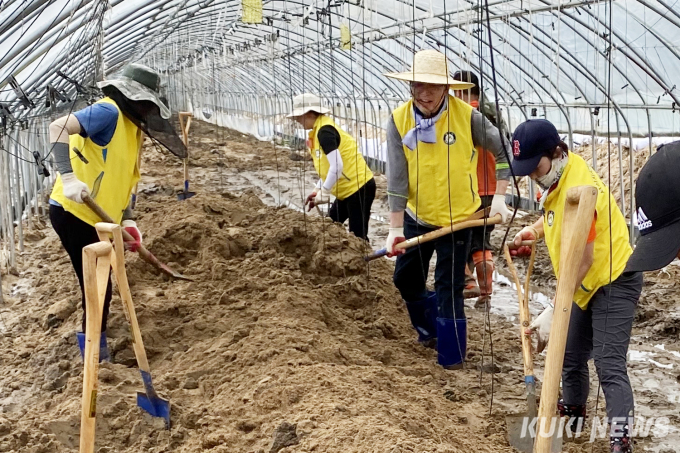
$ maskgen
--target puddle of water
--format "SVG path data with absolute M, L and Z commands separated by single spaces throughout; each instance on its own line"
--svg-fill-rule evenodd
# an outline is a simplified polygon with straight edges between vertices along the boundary
M 9 294 L 13 297 L 29 296 L 34 293 L 34 289 L 31 285 L 31 283 L 29 280 L 22 278 L 18 279 L 12 286 Z
M 493 288 L 494 292 L 492 298 L 491 307 L 490 312 L 504 317 L 513 322 L 518 321 L 519 311 L 519 306 L 517 290 L 515 284 L 507 277 L 496 270 L 494 274 Z M 529 308 L 532 315 L 538 315 L 547 305 L 551 298 L 543 293 L 536 291 L 531 291 L 531 298 L 529 302 Z

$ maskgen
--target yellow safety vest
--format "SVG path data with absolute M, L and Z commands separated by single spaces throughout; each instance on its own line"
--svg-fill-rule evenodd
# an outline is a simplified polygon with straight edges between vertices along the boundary
M 369 181 L 373 178 L 373 174 L 358 149 L 356 141 L 347 133 L 334 123 L 332 119 L 325 115 L 319 115 L 309 135 L 309 150 L 313 160 L 314 166 L 321 179 L 325 181 L 327 177 L 330 166 L 327 156 L 320 147 L 318 136 L 318 132 L 321 127 L 329 125 L 335 128 L 340 136 L 339 152 L 343 162 L 343 171 L 330 192 L 339 200 L 343 200 L 355 193 Z
M 78 179 L 86 184 L 90 190 L 91 196 L 109 215 L 115 222 L 120 223 L 125 209 L 129 204 L 132 191 L 140 176 L 137 164 L 137 157 L 142 135 L 142 131 L 122 113 L 113 100 L 107 97 L 97 102 L 112 104 L 118 111 L 118 119 L 114 134 L 107 146 L 99 146 L 90 139 L 74 134 L 69 137 L 70 157 L 74 173 Z M 63 183 L 59 174 L 50 197 L 59 203 L 64 209 L 90 225 L 102 221 L 86 205 L 77 203 L 66 198 L 63 193 Z M 87 165 L 72 151 L 75 146 L 88 161 Z
M 411 150 L 404 145 L 403 148 L 408 164 L 409 189 L 407 207 L 421 221 L 434 226 L 446 226 L 463 220 L 479 209 L 480 203 L 478 192 L 477 170 L 478 154 L 473 144 L 471 129 L 472 106 L 449 95 L 447 109 L 435 124 L 437 142 L 432 144 L 419 141 L 416 149 Z M 415 116 L 412 100 L 403 104 L 393 111 L 393 118 L 398 131 L 402 139 L 415 125 Z
M 545 239 L 556 276 L 559 280 L 561 229 L 567 193 L 570 188 L 585 185 L 595 186 L 598 191 L 596 210 L 596 237 L 594 245 L 594 262 L 574 296 L 574 301 L 585 311 L 590 300 L 598 289 L 616 280 L 623 272 L 632 251 L 628 238 L 628 230 L 624 217 L 610 192 L 593 169 L 578 155 L 569 152 L 568 162 L 556 188 L 549 193 L 544 205 L 544 223 Z M 610 244 L 612 257 L 612 273 L 610 279 Z M 610 219 L 609 210 L 611 206 L 611 245 L 609 227 Z

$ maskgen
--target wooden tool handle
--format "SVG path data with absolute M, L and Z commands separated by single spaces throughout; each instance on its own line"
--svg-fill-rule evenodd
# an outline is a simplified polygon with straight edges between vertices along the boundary
M 134 350 L 140 370 L 144 371 L 148 373 L 150 369 L 141 334 L 133 302 L 125 267 L 124 246 L 122 235 L 123 229 L 119 227 L 112 230 L 114 248 L 112 268 L 119 290 L 120 295 L 122 300 L 125 314 L 128 321 L 130 323 Z
M 509 249 L 512 250 L 518 249 L 519 247 L 526 246 L 530 247 L 534 245 L 535 241 L 531 240 L 525 240 L 521 241 L 520 245 L 515 245 L 514 241 L 507 241 L 506 244 Z
M 153 265 L 163 272 L 173 277 L 188 280 L 193 280 L 173 270 L 168 266 L 160 261 L 141 244 L 137 247 L 137 252 L 143 260 Z M 82 200 L 88 207 L 106 223 L 115 223 L 112 219 L 90 196 L 87 192 L 83 191 L 81 195 Z M 122 229 L 122 233 L 124 241 L 134 241 L 135 239 L 124 229 Z
M 597 188 L 593 186 L 580 186 L 569 189 L 564 209 L 561 239 L 561 251 L 557 291 L 555 299 L 553 319 L 549 339 L 537 426 L 537 435 L 534 449 L 535 453 L 551 453 L 552 438 L 540 433 L 551 433 L 550 427 L 556 414 L 558 395 L 573 299 L 578 272 L 586 244 L 588 233 L 594 215 L 597 198 Z
M 420 244 L 427 242 L 463 229 L 487 225 L 494 225 L 502 222 L 502 218 L 500 214 L 490 218 L 483 218 L 486 210 L 480 210 L 475 213 L 466 220 L 447 227 L 441 228 L 407 240 L 399 243 L 395 246 L 395 250 L 405 250 Z M 369 255 L 364 257 L 364 261 L 370 261 L 388 255 L 387 249 L 383 248 Z
M 407 240 L 396 245 L 394 250 L 405 250 L 421 243 L 427 242 L 463 229 L 486 225 L 494 225 L 502 222 L 502 218 L 500 214 L 491 218 L 476 220 L 466 220 L 450 226 L 438 229 L 433 231 Z
M 187 141 L 187 145 L 188 143 L 188 139 L 191 123 L 192 119 L 192 115 L 187 118 L 187 120 L 186 125 L 184 131 L 185 137 Z
M 192 113 L 188 112 L 179 112 L 180 125 L 182 134 L 182 140 L 186 148 L 186 156 L 183 160 L 184 191 L 187 192 L 189 183 L 188 160 L 189 156 L 188 145 L 188 137 L 191 124 L 192 117 Z M 186 118 L 186 123 L 184 122 L 184 118 Z
M 180 128 L 182 133 L 182 138 L 185 146 L 188 146 L 188 137 L 189 131 L 191 124 L 191 122 L 193 115 L 191 112 L 179 112 L 178 116 L 180 124 Z
M 111 263 L 111 244 L 107 242 L 97 242 L 83 248 L 83 279 L 87 313 L 86 321 L 83 380 L 83 389 L 81 403 L 80 453 L 93 453 L 95 444 L 96 405 L 97 399 L 99 357 L 102 315 L 105 295 Z
M 517 289 L 519 306 L 520 334 L 525 377 L 534 375 L 533 366 L 533 360 L 531 338 L 525 331 L 528 327 L 530 323 L 530 315 L 528 303 L 528 291 L 525 289 L 523 293 L 517 270 L 513 262 L 509 249 L 508 242 L 504 247 L 504 254 L 506 261 L 514 282 Z M 529 279 L 531 270 L 527 269 L 527 280 Z M 534 256 L 535 246 L 532 249 L 532 261 Z

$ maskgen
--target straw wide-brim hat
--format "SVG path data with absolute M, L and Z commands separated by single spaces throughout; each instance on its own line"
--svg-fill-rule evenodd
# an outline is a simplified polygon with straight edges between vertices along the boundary
M 304 93 L 293 97 L 293 111 L 285 117 L 289 118 L 293 118 L 301 116 L 310 111 L 313 111 L 322 114 L 330 113 L 331 110 L 322 106 L 321 100 L 317 95 L 310 93 Z
M 451 89 L 458 90 L 463 90 L 473 88 L 474 84 L 456 80 L 449 74 L 446 56 L 441 52 L 434 50 L 423 50 L 416 53 L 410 71 L 394 73 L 385 73 L 384 76 L 409 82 L 417 82 L 444 85 L 449 85 Z

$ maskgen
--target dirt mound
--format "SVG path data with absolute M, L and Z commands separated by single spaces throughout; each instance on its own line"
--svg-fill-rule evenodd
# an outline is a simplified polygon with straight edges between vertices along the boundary
M 621 207 L 621 192 L 623 188 L 626 217 L 630 219 L 631 185 L 631 175 L 633 182 L 637 180 L 639 172 L 650 156 L 650 152 L 648 148 L 640 150 L 633 150 L 633 159 L 632 176 L 631 173 L 631 150 L 627 147 L 622 147 L 621 158 L 619 161 L 618 146 L 612 142 L 611 146 L 606 144 L 596 145 L 595 149 L 597 166 L 597 172 L 602 180 L 610 189 L 619 207 Z M 581 155 L 588 164 L 592 165 L 593 157 L 592 147 L 589 144 L 578 148 L 577 153 Z
M 654 340 L 660 340 L 677 339 L 680 329 L 680 313 L 677 309 L 678 293 L 680 289 L 680 269 L 676 264 L 672 264 L 658 271 L 646 272 L 644 276 L 644 286 L 636 316 L 636 327 Z
M 418 452 L 508 451 L 501 416 L 488 417 L 489 375 L 480 384 L 478 367 L 485 347 L 488 361 L 488 335 L 483 336 L 482 319 L 470 321 L 469 369 L 452 373 L 436 365 L 436 353 L 417 344 L 403 305 L 391 281 L 392 263 L 386 260 L 365 264 L 366 245 L 340 227 L 291 210 L 266 207 L 255 195 L 199 195 L 183 202 L 161 195 L 141 199 L 137 211 L 147 247 L 159 257 L 194 278 L 193 282 L 168 280 L 133 255 L 128 255 L 128 273 L 157 391 L 171 401 L 173 428 L 166 432 L 161 421 L 144 414 L 135 404 L 135 391 L 142 389 L 120 301 L 114 296 L 108 331 L 114 364 L 103 364 L 99 377 L 97 452 L 179 451 L 252 452 L 279 451 Z M 8 307 L 13 317 L 3 319 L 9 336 L 2 339 L 0 387 L 0 451 L 43 452 L 73 452 L 78 446 L 82 366 L 74 336 L 80 322 L 79 295 L 69 262 L 49 229 L 38 246 L 43 252 L 25 256 L 23 279 L 33 282 L 24 295 L 16 289 Z M 504 323 L 495 328 L 496 394 L 521 390 L 518 344 Z

